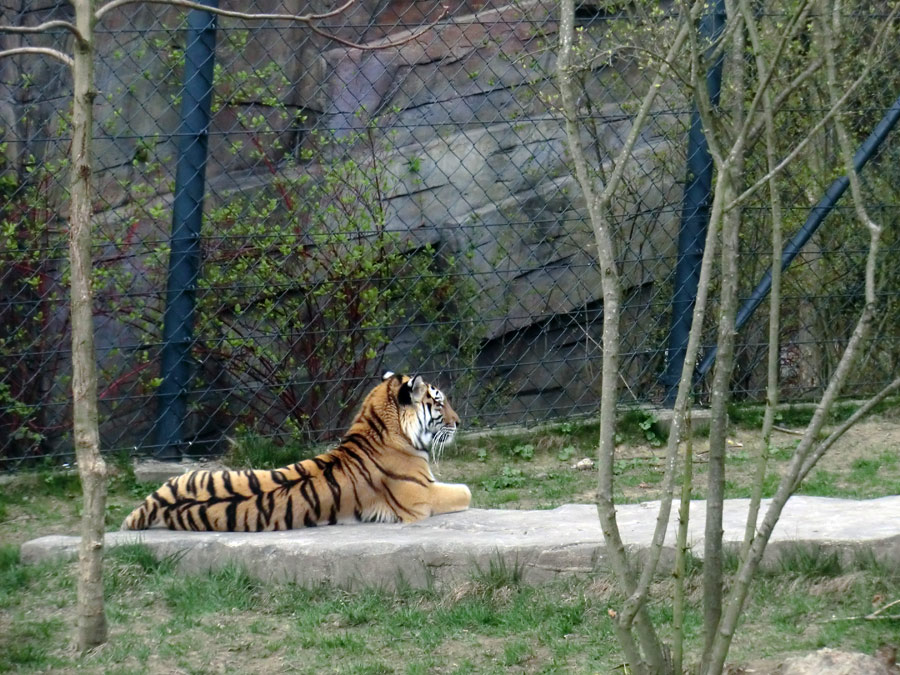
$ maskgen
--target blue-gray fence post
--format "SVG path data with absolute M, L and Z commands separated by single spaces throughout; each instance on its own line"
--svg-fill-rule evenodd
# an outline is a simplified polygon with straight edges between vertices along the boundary
M 665 371 L 661 380 L 666 389 L 665 404 L 674 405 L 685 357 L 696 297 L 708 223 L 712 188 L 713 166 L 698 109 L 694 106 L 688 140 L 686 185 L 684 191 L 673 292 L 671 324 Z M 724 0 L 716 0 L 715 5 L 703 16 L 700 27 L 701 37 L 714 42 L 721 36 L 726 20 Z M 707 72 L 706 83 L 712 105 L 717 105 L 720 95 L 724 50 Z
M 200 243 L 213 81 L 216 34 L 216 15 L 199 10 L 189 12 L 181 116 L 178 137 L 178 153 L 169 264 L 161 357 L 161 384 L 157 393 L 157 414 L 154 457 L 171 461 L 182 456 L 188 399 L 187 395 L 192 373 L 191 354 L 196 287 L 200 264 Z M 199 0 L 206 5 L 217 8 L 219 0 Z
M 849 185 L 849 177 L 845 174 L 832 182 L 822 199 L 813 207 L 804 224 L 786 245 L 782 252 L 781 261 L 782 270 L 787 268 L 833 209 Z M 876 127 L 863 143 L 854 155 L 853 162 L 854 169 L 859 172 L 874 154 L 900 119 L 900 96 L 891 106 Z M 770 267 L 737 313 L 735 330 L 739 331 L 746 323 L 771 290 L 772 274 Z M 708 372 L 715 360 L 718 348 L 714 345 L 705 355 L 696 372 L 696 379 L 700 379 Z

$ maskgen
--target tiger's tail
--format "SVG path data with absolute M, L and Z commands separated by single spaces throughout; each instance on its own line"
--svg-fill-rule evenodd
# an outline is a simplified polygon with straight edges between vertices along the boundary
M 163 515 L 164 509 L 174 504 L 166 500 L 159 493 L 168 490 L 177 503 L 177 492 L 176 477 L 168 481 L 150 495 L 123 520 L 119 530 L 142 530 L 151 528 L 158 525 L 166 526 Z
M 132 511 L 123 521 L 119 530 L 139 530 L 148 529 L 156 524 L 156 520 L 150 517 L 150 512 L 151 508 L 149 504 L 149 498 Z

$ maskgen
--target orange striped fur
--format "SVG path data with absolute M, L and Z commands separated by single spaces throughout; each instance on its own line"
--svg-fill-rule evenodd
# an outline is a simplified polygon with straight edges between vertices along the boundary
M 439 452 L 455 433 L 460 420 L 440 390 L 420 378 L 386 373 L 383 381 L 368 394 L 342 443 L 328 453 L 275 470 L 217 471 L 198 470 L 169 480 L 153 493 L 123 521 L 122 530 L 161 527 L 177 530 L 250 531 L 282 530 L 351 521 L 382 522 L 411 522 L 439 513 L 466 510 L 472 497 L 466 485 L 436 483 L 429 464 L 430 454 Z

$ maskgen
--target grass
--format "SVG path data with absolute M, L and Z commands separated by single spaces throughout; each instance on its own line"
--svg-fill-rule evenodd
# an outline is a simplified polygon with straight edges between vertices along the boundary
M 730 422 L 736 426 L 748 429 L 759 429 L 762 425 L 764 410 L 764 405 L 749 405 L 737 402 L 729 405 L 728 413 Z M 814 411 L 814 405 L 807 403 L 781 405 L 776 414 L 775 421 L 776 425 L 794 428 L 806 426 L 811 419 Z M 852 401 L 838 401 L 832 406 L 827 419 L 827 423 L 834 425 L 841 423 L 851 416 L 859 408 L 858 404 Z M 872 414 L 880 414 L 895 411 L 900 405 L 900 397 L 893 396 L 887 398 L 872 409 Z
M 475 582 L 491 592 L 507 588 L 517 588 L 521 585 L 524 574 L 524 567 L 517 560 L 511 567 L 504 557 L 499 556 L 490 560 L 486 570 L 476 564 L 473 578 Z
M 258 582 L 240 568 L 230 567 L 204 574 L 178 575 L 173 559 L 157 561 L 140 545 L 113 550 L 107 558 L 107 590 L 110 639 L 106 645 L 81 656 L 72 649 L 75 568 L 71 562 L 24 566 L 13 546 L 0 547 L 0 671 L 23 672 L 85 670 L 89 672 L 260 672 L 417 673 L 443 672 L 502 673 L 511 669 L 528 672 L 611 672 L 622 661 L 606 613 L 622 603 L 603 573 L 590 578 L 560 580 L 536 586 L 523 585 L 517 568 L 495 564 L 486 569 L 473 569 L 469 579 L 448 587 L 391 592 L 377 588 L 344 589 Z M 858 556 L 844 562 L 803 547 L 784 551 L 780 563 L 763 571 L 750 598 L 746 619 L 734 646 L 733 659 L 738 661 L 827 646 L 870 652 L 880 644 L 894 640 L 896 626 L 886 621 L 831 621 L 869 613 L 873 597 L 892 598 L 900 596 L 900 565 Z M 692 560 L 686 586 L 692 606 L 686 619 L 689 658 L 696 659 L 702 621 L 699 613 L 701 561 Z M 659 577 L 650 613 L 666 629 L 670 614 L 671 578 Z
M 22 565 L 18 551 L 22 541 L 45 534 L 77 532 L 80 509 L 80 485 L 76 474 L 43 470 L 21 475 L 0 490 L 0 626 L 0 672 L 73 671 L 121 673 L 162 672 L 283 672 L 401 673 L 612 672 L 622 661 L 606 612 L 620 603 L 604 575 L 529 586 L 522 583 L 522 567 L 494 561 L 472 571 L 469 579 L 451 587 L 389 591 L 373 587 L 356 590 L 262 583 L 239 567 L 227 567 L 204 575 L 180 575 L 177 556 L 157 561 L 142 545 L 117 548 L 108 555 L 105 581 L 112 638 L 104 647 L 82 656 L 72 650 L 75 579 L 73 564 Z M 829 646 L 870 652 L 882 642 L 896 643 L 896 621 L 831 620 L 868 614 L 876 597 L 887 601 L 900 596 L 900 565 L 861 554 L 850 559 L 809 547 L 781 547 L 779 559 L 759 576 L 732 657 L 737 661 Z M 475 507 L 550 508 L 569 502 L 593 503 L 598 472 L 573 469 L 579 459 L 595 456 L 597 424 L 565 423 L 544 432 L 462 439 L 442 460 L 435 473 L 443 480 L 466 482 L 472 489 Z M 896 440 L 877 424 L 851 432 L 809 476 L 801 493 L 862 498 L 900 493 L 900 464 Z M 643 411 L 631 411 L 622 424 L 614 467 L 618 502 L 658 498 L 662 471 L 661 431 Z M 111 530 L 154 486 L 137 484 L 126 457 L 111 460 L 107 524 Z M 756 432 L 733 424 L 727 462 L 729 497 L 748 496 Z M 228 458 L 233 466 L 280 466 L 312 454 L 308 448 L 273 449 L 259 438 L 237 444 Z M 687 587 L 693 607 L 686 620 L 690 654 L 695 658 L 701 629 L 699 577 L 702 561 L 691 557 Z M 796 443 L 796 436 L 777 435 L 764 491 L 771 495 Z M 658 578 L 651 614 L 666 625 L 671 616 L 669 578 Z M 704 495 L 706 475 L 702 438 L 696 442 L 694 497 Z M 733 553 L 724 562 L 732 574 L 738 566 Z
M 442 480 L 466 482 L 473 491 L 473 505 L 485 508 L 553 508 L 565 503 L 593 503 L 597 481 L 597 471 L 577 471 L 571 467 L 582 458 L 595 457 L 599 427 L 594 423 L 583 424 L 571 422 L 537 433 L 482 437 L 461 440 L 442 462 L 438 472 Z M 900 458 L 895 448 L 900 439 L 900 430 L 892 438 L 884 438 L 876 424 L 871 430 L 864 424 L 847 433 L 848 443 L 841 442 L 820 462 L 800 488 L 800 494 L 852 498 L 869 498 L 900 493 Z M 616 500 L 621 503 L 645 501 L 659 498 L 663 474 L 664 434 L 644 410 L 625 412 L 619 426 L 619 443 L 614 464 Z M 726 498 L 750 497 L 759 432 L 744 426 L 755 419 L 755 408 L 732 425 L 726 463 L 727 467 Z M 763 496 L 772 497 L 798 443 L 796 436 L 777 432 L 770 455 L 769 470 L 763 485 Z M 702 499 L 706 492 L 706 448 L 709 441 L 701 436 L 695 443 L 693 497 Z M 847 406 L 833 419 L 837 423 L 853 412 L 853 408 Z
M 895 449 L 874 450 L 872 456 L 855 458 L 845 465 L 839 467 L 829 462 L 828 467 L 814 469 L 798 490 L 800 494 L 854 498 L 866 498 L 892 494 L 900 494 L 900 457 Z
M 47 534 L 72 534 L 77 532 L 81 513 L 81 492 L 80 479 L 74 470 L 61 471 L 45 468 L 38 471 L 18 474 L 12 483 L 4 485 L 0 491 L 0 541 L 16 543 Z M 118 529 L 125 516 L 155 487 L 138 483 L 135 479 L 130 458 L 126 455 L 107 457 L 110 473 L 106 519 L 107 529 Z
M 326 447 L 301 446 L 297 445 L 278 445 L 266 438 L 253 435 L 247 435 L 230 444 L 228 452 L 223 459 L 228 466 L 237 469 L 274 469 L 286 466 L 305 459 L 310 458 L 322 452 L 327 451 Z

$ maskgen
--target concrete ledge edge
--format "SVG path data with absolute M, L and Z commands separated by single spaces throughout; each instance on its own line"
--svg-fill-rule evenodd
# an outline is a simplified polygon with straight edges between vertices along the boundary
M 537 583 L 563 575 L 586 575 L 605 567 L 606 549 L 595 506 L 572 504 L 545 511 L 475 510 L 435 517 L 412 524 L 354 524 L 267 533 L 176 532 L 165 530 L 108 532 L 105 545 L 110 548 L 135 543 L 145 544 L 158 559 L 172 557 L 184 573 L 201 572 L 237 563 L 259 580 L 347 586 L 368 585 L 394 587 L 405 584 L 419 587 L 471 578 L 480 569 L 487 572 L 493 564 L 519 569 L 526 583 Z M 789 501 L 767 547 L 767 561 L 775 560 L 787 546 L 804 544 L 850 556 L 861 550 L 888 561 L 900 560 L 900 496 L 861 501 L 816 497 L 795 496 Z M 650 543 L 659 507 L 659 501 L 617 506 L 619 528 L 628 549 L 639 555 Z M 29 541 L 21 546 L 21 560 L 28 564 L 78 558 L 79 536 L 50 535 Z M 726 500 L 723 535 L 727 545 L 736 546 L 742 538 L 748 500 Z M 701 557 L 705 502 L 695 500 L 692 504 L 689 538 L 694 555 Z M 672 512 L 665 556 L 673 554 L 675 516 Z

